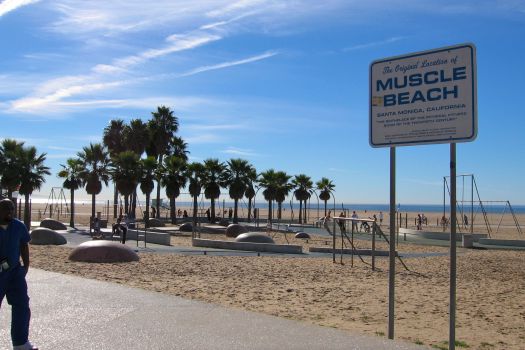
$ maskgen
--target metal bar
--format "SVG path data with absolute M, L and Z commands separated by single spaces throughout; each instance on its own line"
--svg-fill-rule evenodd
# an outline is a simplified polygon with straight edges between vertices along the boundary
M 391 147 L 390 150 L 390 229 L 390 240 L 389 244 L 390 248 L 389 253 L 389 294 L 388 317 L 388 339 L 394 339 L 394 313 L 395 309 L 394 305 L 395 281 L 395 212 L 396 214 L 395 206 L 396 198 L 395 175 L 396 171 L 395 167 L 396 163 L 395 156 L 395 147 Z
M 333 263 L 337 262 L 336 261 L 336 234 L 335 229 L 334 227 L 334 231 L 332 235 L 333 241 Z M 335 215 L 335 196 L 334 198 L 334 205 L 333 203 L 334 217 Z M 325 216 L 325 220 L 326 222 L 326 218 Z
M 372 261 L 372 269 L 374 272 L 375 268 L 375 238 L 377 225 L 374 221 L 373 225 L 372 236 L 372 251 L 371 255 Z
M 450 143 L 450 173 L 451 187 L 450 196 L 451 222 L 450 245 L 450 292 L 449 315 L 449 350 L 455 350 L 455 330 L 456 308 L 456 232 L 456 143 Z
M 471 211 L 470 230 L 471 234 L 473 234 L 474 220 L 474 208 L 474 189 L 473 187 L 474 175 L 471 175 Z

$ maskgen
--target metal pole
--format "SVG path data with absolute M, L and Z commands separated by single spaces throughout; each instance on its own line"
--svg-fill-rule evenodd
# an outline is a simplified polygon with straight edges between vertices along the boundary
M 372 270 L 375 271 L 375 238 L 377 225 L 374 221 L 373 225 L 372 236 L 372 250 L 371 254 L 372 264 Z
M 449 350 L 455 350 L 455 324 L 456 302 L 456 143 L 450 143 L 450 167 L 451 189 L 450 196 L 451 218 L 450 250 L 450 293 L 449 316 Z
M 474 221 L 473 214 L 473 203 L 474 203 L 473 199 L 474 197 L 473 192 L 474 188 L 473 183 L 474 176 L 472 173 L 471 178 L 471 214 L 470 225 L 471 230 L 470 231 L 472 235 L 473 233 L 473 223 L 474 225 L 473 219 Z
M 333 263 L 337 262 L 336 261 L 336 236 L 335 227 L 334 227 L 332 236 L 333 240 Z M 333 206 L 334 214 L 335 212 L 335 196 L 334 198 L 334 202 Z M 326 222 L 326 218 L 325 216 L 325 220 Z M 335 217 L 335 213 L 334 215 Z M 335 223 L 335 220 L 334 221 Z
M 395 147 L 391 147 L 390 150 L 390 229 L 390 235 L 389 266 L 389 294 L 388 317 L 388 339 L 394 339 L 394 311 L 395 275 L 395 213 L 396 215 L 395 206 L 396 199 L 395 176 L 396 171 L 395 166 Z

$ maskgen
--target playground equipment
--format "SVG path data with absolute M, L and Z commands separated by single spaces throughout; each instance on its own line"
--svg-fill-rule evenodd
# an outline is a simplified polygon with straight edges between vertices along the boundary
M 324 218 L 322 225 L 332 237 L 333 243 L 332 256 L 333 254 L 333 262 L 336 263 L 336 244 L 337 228 L 339 228 L 341 242 L 340 253 L 340 263 L 343 264 L 343 256 L 345 249 L 345 241 L 351 246 L 351 265 L 353 268 L 354 260 L 354 255 L 357 255 L 364 264 L 371 265 L 372 270 L 375 270 L 376 244 L 376 236 L 382 237 L 388 245 L 389 244 L 389 240 L 373 219 L 365 219 L 353 218 L 344 216 L 332 217 L 328 216 Z M 365 261 L 362 257 L 359 250 L 354 243 L 355 230 L 359 225 L 366 224 L 371 227 L 372 247 L 370 252 L 371 258 L 371 264 Z M 401 257 L 396 252 L 396 256 L 407 272 L 412 272 L 407 266 Z M 350 225 L 351 229 L 348 230 L 349 226 Z M 332 231 L 330 228 L 332 225 Z M 349 231 L 350 237 L 348 234 Z
M 64 193 L 64 189 L 61 187 L 52 187 L 51 191 L 49 196 L 43 213 L 44 217 L 47 213 L 51 219 L 55 213 L 58 219 L 63 215 L 69 215 L 70 213 L 67 201 Z M 55 192 L 57 190 L 58 194 Z
M 511 215 L 514 225 L 521 236 L 523 233 L 518 220 L 511 205 L 510 201 L 498 200 L 494 200 L 486 201 L 481 199 L 477 185 L 473 174 L 456 175 L 456 178 L 462 180 L 456 182 L 461 184 L 461 195 L 458 195 L 456 203 L 459 215 L 455 223 L 460 233 L 463 227 L 470 228 L 470 233 L 473 233 L 477 214 L 481 211 L 483 222 L 489 236 L 492 238 L 492 234 L 497 234 L 501 226 L 504 217 L 507 212 Z M 501 215 L 498 221 L 496 232 L 493 231 L 487 206 L 501 206 Z M 450 178 L 449 176 L 443 176 L 443 216 L 446 217 L 446 208 L 447 198 L 450 198 L 450 190 L 448 182 Z M 465 210 L 465 205 L 470 206 L 470 226 L 468 222 L 467 210 Z M 465 198 L 465 194 L 470 195 L 470 200 Z M 476 204 L 476 210 L 473 209 Z M 470 188 L 469 185 L 469 178 L 470 180 Z

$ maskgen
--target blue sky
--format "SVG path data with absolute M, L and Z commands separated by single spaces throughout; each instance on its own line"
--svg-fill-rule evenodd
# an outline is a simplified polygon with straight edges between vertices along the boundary
M 525 119 L 523 108 L 525 1 L 432 1 L 410 0 L 396 1 L 306 0 L 272 1 L 266 0 L 215 1 L 165 0 L 148 3 L 143 1 L 23 0 L 5 0 L 0 3 L 0 121 L 0 138 L 16 138 L 45 151 L 53 173 L 39 195 L 47 198 L 51 187 L 62 184 L 56 174 L 62 163 L 90 142 L 100 142 L 103 129 L 110 119 L 148 118 L 159 104 L 171 107 L 180 120 L 180 135 L 189 143 L 190 160 L 246 158 L 260 171 L 272 168 L 294 175 L 304 173 L 316 180 L 328 176 L 336 185 L 336 202 L 389 203 L 389 152 L 387 148 L 370 148 L 368 139 L 369 64 L 376 59 L 472 41 L 477 47 L 478 103 L 478 137 L 474 142 L 457 144 L 458 173 L 474 173 L 483 200 L 509 200 L 514 204 L 525 204 L 525 189 L 522 181 Z M 449 145 L 397 147 L 397 198 L 400 203 L 441 203 L 443 177 L 449 173 Z M 110 198 L 108 189 L 102 195 Z

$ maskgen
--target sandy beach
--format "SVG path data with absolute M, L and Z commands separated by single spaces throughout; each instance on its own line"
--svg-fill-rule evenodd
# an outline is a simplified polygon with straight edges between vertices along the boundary
M 377 259 L 378 272 L 356 259 L 352 268 L 349 256 L 344 257 L 343 264 L 334 264 L 330 254 L 323 258 L 292 258 L 278 257 L 190 256 L 150 253 L 140 253 L 140 262 L 117 264 L 100 264 L 71 262 L 67 258 L 71 248 L 50 246 L 32 246 L 32 266 L 52 271 L 118 283 L 163 293 L 312 323 L 324 326 L 382 336 L 387 333 L 388 279 L 388 258 Z M 471 250 L 458 248 L 457 312 L 457 340 L 473 349 L 522 349 L 525 338 L 525 251 Z M 444 253 L 440 256 L 403 259 L 411 271 L 406 271 L 400 263 L 396 263 L 396 320 L 395 337 L 412 342 L 446 349 L 448 334 L 448 291 L 449 285 L 448 248 L 410 244 L 401 241 L 398 248 L 399 252 Z M 305 251 L 311 246 L 325 246 L 331 242 L 331 237 L 313 237 L 307 242 L 293 238 L 294 235 L 271 232 L 277 243 L 302 244 Z M 171 245 L 191 247 L 191 236 L 172 236 Z M 370 241 L 356 240 L 358 248 L 369 248 Z M 520 238 L 515 231 L 508 227 L 504 236 Z M 222 235 L 202 234 L 202 238 L 228 239 Z M 387 249 L 386 243 L 378 241 L 378 249 Z

